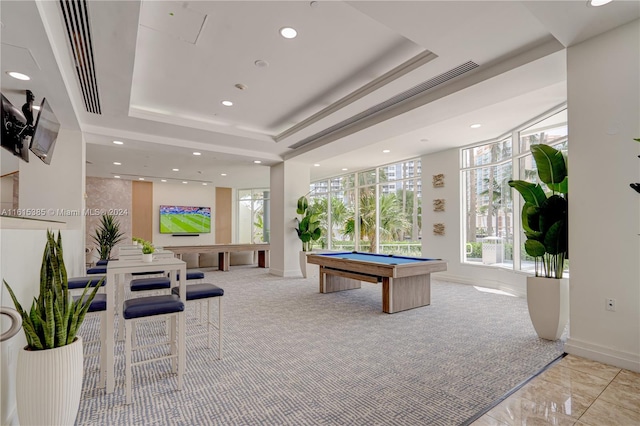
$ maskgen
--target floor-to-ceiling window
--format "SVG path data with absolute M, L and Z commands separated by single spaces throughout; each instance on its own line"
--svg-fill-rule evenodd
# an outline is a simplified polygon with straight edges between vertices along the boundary
M 268 189 L 242 189 L 237 191 L 237 241 L 240 243 L 256 243 L 269 242 L 269 220 L 270 208 L 269 199 L 270 197 Z
M 521 201 L 518 195 L 508 185 L 508 180 L 517 179 L 537 181 L 537 174 L 530 150 L 530 145 L 543 143 L 551 145 L 567 154 L 567 110 L 561 107 L 531 121 L 500 138 L 461 149 L 462 203 L 463 207 L 462 226 L 464 236 L 461 247 L 461 258 L 464 263 L 483 265 L 529 271 L 533 271 L 533 260 L 525 253 L 523 244 L 525 240 L 520 224 Z
M 311 183 L 310 202 L 321 221 L 323 229 L 323 236 L 319 242 L 320 247 L 336 250 L 355 250 L 378 253 L 387 253 L 420 255 L 421 249 L 420 245 L 421 231 L 421 198 L 420 161 L 416 159 L 405 161 Z

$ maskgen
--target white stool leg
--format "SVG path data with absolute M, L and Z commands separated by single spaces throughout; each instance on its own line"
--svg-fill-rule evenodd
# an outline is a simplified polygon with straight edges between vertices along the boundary
M 207 334 L 207 348 L 210 349 L 211 347 L 212 334 L 211 313 L 211 305 L 212 301 L 209 297 L 206 302 L 207 322 L 206 320 Z
M 100 374 L 99 387 L 102 388 L 106 386 L 106 323 L 107 319 L 106 310 L 100 314 L 100 355 L 99 353 L 100 361 L 99 363 L 100 367 Z
M 132 322 L 135 320 L 126 321 L 125 328 L 125 380 L 126 404 L 131 404 L 132 402 L 132 359 L 132 330 L 133 332 Z
M 176 331 L 180 331 L 176 329 L 181 325 L 176 321 L 178 320 L 177 315 L 172 315 L 170 321 L 170 331 L 169 336 L 170 350 L 170 354 L 173 355 L 179 354 L 179 342 L 176 341 L 179 340 L 179 336 L 176 335 Z M 176 360 L 176 358 L 172 358 L 171 363 L 173 372 L 179 372 L 179 360 Z
M 219 340 L 218 344 L 219 348 L 218 359 L 222 359 L 223 337 L 223 309 L 222 296 L 218 296 L 220 297 L 217 297 L 219 306 L 218 308 L 219 314 L 218 326 L 219 334 Z
M 183 375 L 185 371 L 186 365 L 186 314 L 183 310 L 177 314 L 178 326 L 178 337 L 177 335 L 178 343 L 178 390 L 182 390 L 183 384 Z

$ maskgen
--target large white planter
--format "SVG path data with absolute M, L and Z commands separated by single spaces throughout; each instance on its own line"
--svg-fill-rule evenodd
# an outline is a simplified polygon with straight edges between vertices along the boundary
M 569 319 L 569 278 L 558 279 L 541 277 L 527 277 L 527 300 L 530 317 L 534 327 L 539 337 L 549 340 L 556 340 L 561 337 Z
M 153 260 L 153 253 L 149 253 L 147 254 L 142 254 L 142 261 L 145 262 L 152 262 Z
M 307 278 L 307 258 L 306 260 L 307 252 L 305 251 L 300 251 L 299 254 L 300 269 L 304 278 Z
M 19 422 L 21 426 L 32 425 L 73 425 L 77 416 L 81 395 L 83 379 L 83 350 L 82 339 L 78 336 L 74 343 L 58 348 L 37 351 L 21 350 L 18 356 L 16 379 L 16 399 Z

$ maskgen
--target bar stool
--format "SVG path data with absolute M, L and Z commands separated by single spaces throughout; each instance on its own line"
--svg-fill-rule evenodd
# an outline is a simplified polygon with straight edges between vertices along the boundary
M 99 283 L 103 287 L 106 285 L 106 277 L 99 275 L 92 275 L 90 276 L 85 276 L 68 278 L 68 288 L 72 295 L 79 295 L 89 284 L 92 288 Z M 103 288 L 99 290 L 100 294 L 103 290 Z
M 173 372 L 177 371 L 177 389 L 182 391 L 183 381 L 183 375 L 185 368 L 185 342 L 180 336 L 184 336 L 185 330 L 184 303 L 177 295 L 169 295 L 149 296 L 125 300 L 123 307 L 123 317 L 125 324 L 125 382 L 126 404 L 132 404 L 132 367 L 154 361 L 166 359 L 172 359 Z M 168 341 L 142 346 L 136 346 L 136 350 L 144 349 L 169 344 L 171 354 L 140 361 L 133 361 L 133 342 L 135 326 L 142 321 L 149 321 L 158 319 L 171 319 L 171 330 Z
M 194 334 L 190 334 L 189 337 L 207 336 L 207 348 L 211 349 L 211 344 L 213 329 L 218 329 L 218 359 L 222 359 L 223 337 L 223 309 L 222 300 L 224 293 L 223 289 L 209 283 L 202 283 L 198 284 L 191 284 L 187 285 L 187 293 L 186 297 L 187 301 L 207 302 L 206 309 L 206 332 Z M 211 305 L 214 298 L 218 300 L 218 324 L 211 322 Z M 204 308 L 200 306 L 200 321 L 202 326 L 205 322 L 202 313 Z M 179 287 L 175 287 L 171 289 L 174 295 L 179 295 Z M 197 304 L 202 305 L 202 303 Z

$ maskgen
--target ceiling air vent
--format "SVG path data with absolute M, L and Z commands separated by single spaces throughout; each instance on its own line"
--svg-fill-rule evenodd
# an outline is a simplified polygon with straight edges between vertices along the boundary
M 76 71 L 77 78 L 82 92 L 85 109 L 89 112 L 97 114 L 101 114 L 101 110 L 96 77 L 93 52 L 93 47 L 86 0 L 60 0 L 60 5 L 62 11 Z
M 318 140 L 328 135 L 369 119 L 380 113 L 391 109 L 399 104 L 404 102 L 424 93 L 433 88 L 447 82 L 468 72 L 480 66 L 471 60 L 461 65 L 413 87 L 390 98 L 385 101 L 367 109 L 322 131 L 302 140 L 295 144 L 289 147 L 293 149 L 299 148 L 305 145 Z M 373 120 L 370 125 L 377 124 Z

